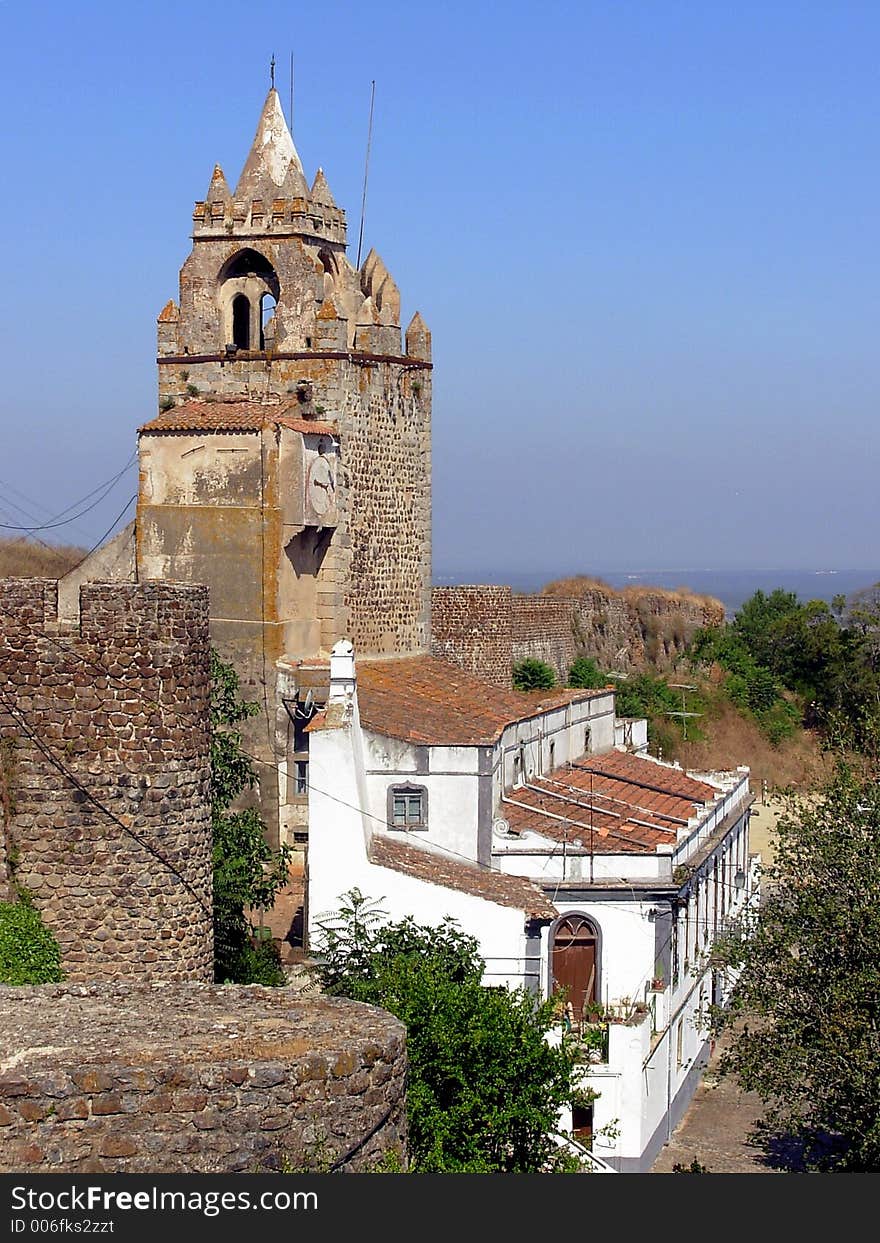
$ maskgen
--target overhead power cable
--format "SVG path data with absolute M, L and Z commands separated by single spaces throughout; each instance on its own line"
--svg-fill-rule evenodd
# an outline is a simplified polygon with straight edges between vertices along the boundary
M 0 698 L 7 713 L 11 716 L 53 767 L 65 777 L 83 796 L 144 849 L 155 858 L 178 879 L 209 917 L 213 915 L 212 909 L 207 905 L 191 883 L 174 864 L 150 843 L 124 823 L 117 815 L 89 790 L 40 737 L 4 691 L 0 689 Z
M 27 533 L 53 529 L 73 523 L 96 507 L 110 492 L 116 484 L 135 462 L 136 452 L 130 456 L 122 469 L 110 479 L 98 485 L 89 492 L 60 511 L 48 522 L 31 525 L 0 523 L 0 527 L 21 531 Z M 93 497 L 97 497 L 94 501 L 74 515 L 65 517 L 72 510 Z M 22 506 L 10 501 L 13 507 L 26 514 Z M 16 491 L 12 486 L 0 479 L 0 485 Z M 18 494 L 24 496 L 23 492 Z

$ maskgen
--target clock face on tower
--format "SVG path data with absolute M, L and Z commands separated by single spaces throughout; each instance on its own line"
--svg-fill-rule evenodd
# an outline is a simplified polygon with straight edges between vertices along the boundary
M 309 465 L 306 484 L 306 493 L 307 503 L 314 513 L 320 517 L 326 514 L 335 503 L 335 485 L 329 463 L 324 453 L 323 443 L 318 450 L 318 454 Z

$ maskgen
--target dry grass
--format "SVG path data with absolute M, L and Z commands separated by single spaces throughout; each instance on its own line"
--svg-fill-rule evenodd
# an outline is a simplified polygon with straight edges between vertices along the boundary
M 38 577 L 57 578 L 63 576 L 86 555 L 87 550 L 76 546 L 54 546 L 48 547 L 27 539 L 0 539 L 0 577 Z
M 731 769 L 741 765 L 748 765 L 751 771 L 751 788 L 759 794 L 765 780 L 769 791 L 791 788 L 800 792 L 812 791 L 830 775 L 831 762 L 821 750 L 817 735 L 810 731 L 798 730 L 794 737 L 775 746 L 768 741 L 754 721 L 744 718 L 730 701 L 715 697 L 711 711 L 699 726 L 708 736 L 705 742 L 681 742 L 674 756 L 665 757 L 679 759 L 686 768 L 693 770 Z
M 557 597 L 568 598 L 578 598 L 589 592 L 595 591 L 610 597 L 616 596 L 620 594 L 603 580 L 597 577 L 583 576 L 575 576 L 553 581 L 542 588 L 540 594 Z
M 597 592 L 608 598 L 618 598 L 634 603 L 650 598 L 662 601 L 670 606 L 695 605 L 708 617 L 718 616 L 719 624 L 724 616 L 724 608 L 720 601 L 710 596 L 694 592 L 685 586 L 671 589 L 646 585 L 631 585 L 617 590 L 598 577 L 580 575 L 557 580 L 545 585 L 541 590 L 541 594 L 555 597 L 579 598 L 590 592 Z

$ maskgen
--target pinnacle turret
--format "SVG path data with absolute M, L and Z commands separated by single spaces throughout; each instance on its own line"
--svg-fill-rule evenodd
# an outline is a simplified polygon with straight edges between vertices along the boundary
M 273 88 L 268 93 L 260 118 L 254 140 L 235 190 L 235 199 L 268 199 L 293 195 L 308 196 L 308 188 L 301 163 L 285 119 L 277 91 Z
M 322 168 L 319 167 L 315 176 L 310 193 L 310 197 L 312 201 L 323 205 L 336 207 L 335 201 L 331 192 Z
M 221 200 L 225 201 L 231 198 L 231 193 L 224 172 L 219 164 L 215 164 L 210 184 L 204 200 L 210 202 Z

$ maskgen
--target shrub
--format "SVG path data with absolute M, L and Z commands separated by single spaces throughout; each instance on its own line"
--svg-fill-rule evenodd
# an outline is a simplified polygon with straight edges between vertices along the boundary
M 512 672 L 513 685 L 515 689 L 523 691 L 554 688 L 556 681 L 555 674 L 551 666 L 537 659 L 528 658 L 514 665 Z
M 482 985 L 484 965 L 476 941 L 448 919 L 438 927 L 419 926 L 410 918 L 390 925 L 379 907 L 354 890 L 343 896 L 337 917 L 323 921 L 317 947 L 322 959 L 321 978 L 327 992 L 382 1006 L 406 1025 L 409 1068 L 407 1102 L 412 1170 L 419 1173 L 462 1172 L 482 1173 L 567 1171 L 573 1165 L 554 1141 L 560 1109 L 568 1102 L 581 1103 L 596 1096 L 591 1090 L 578 1087 L 571 1048 L 551 1046 L 544 1037 L 554 1022 L 555 1000 L 542 1002 L 524 991 Z
M 569 670 L 568 684 L 570 687 L 588 689 L 605 687 L 607 681 L 605 675 L 601 672 L 593 659 L 580 656 L 571 666 Z
M 60 950 L 56 939 L 43 922 L 39 913 L 28 898 L 23 897 L 14 902 L 0 902 L 0 983 L 11 985 L 41 984 L 58 982 L 64 979 L 60 964 Z

